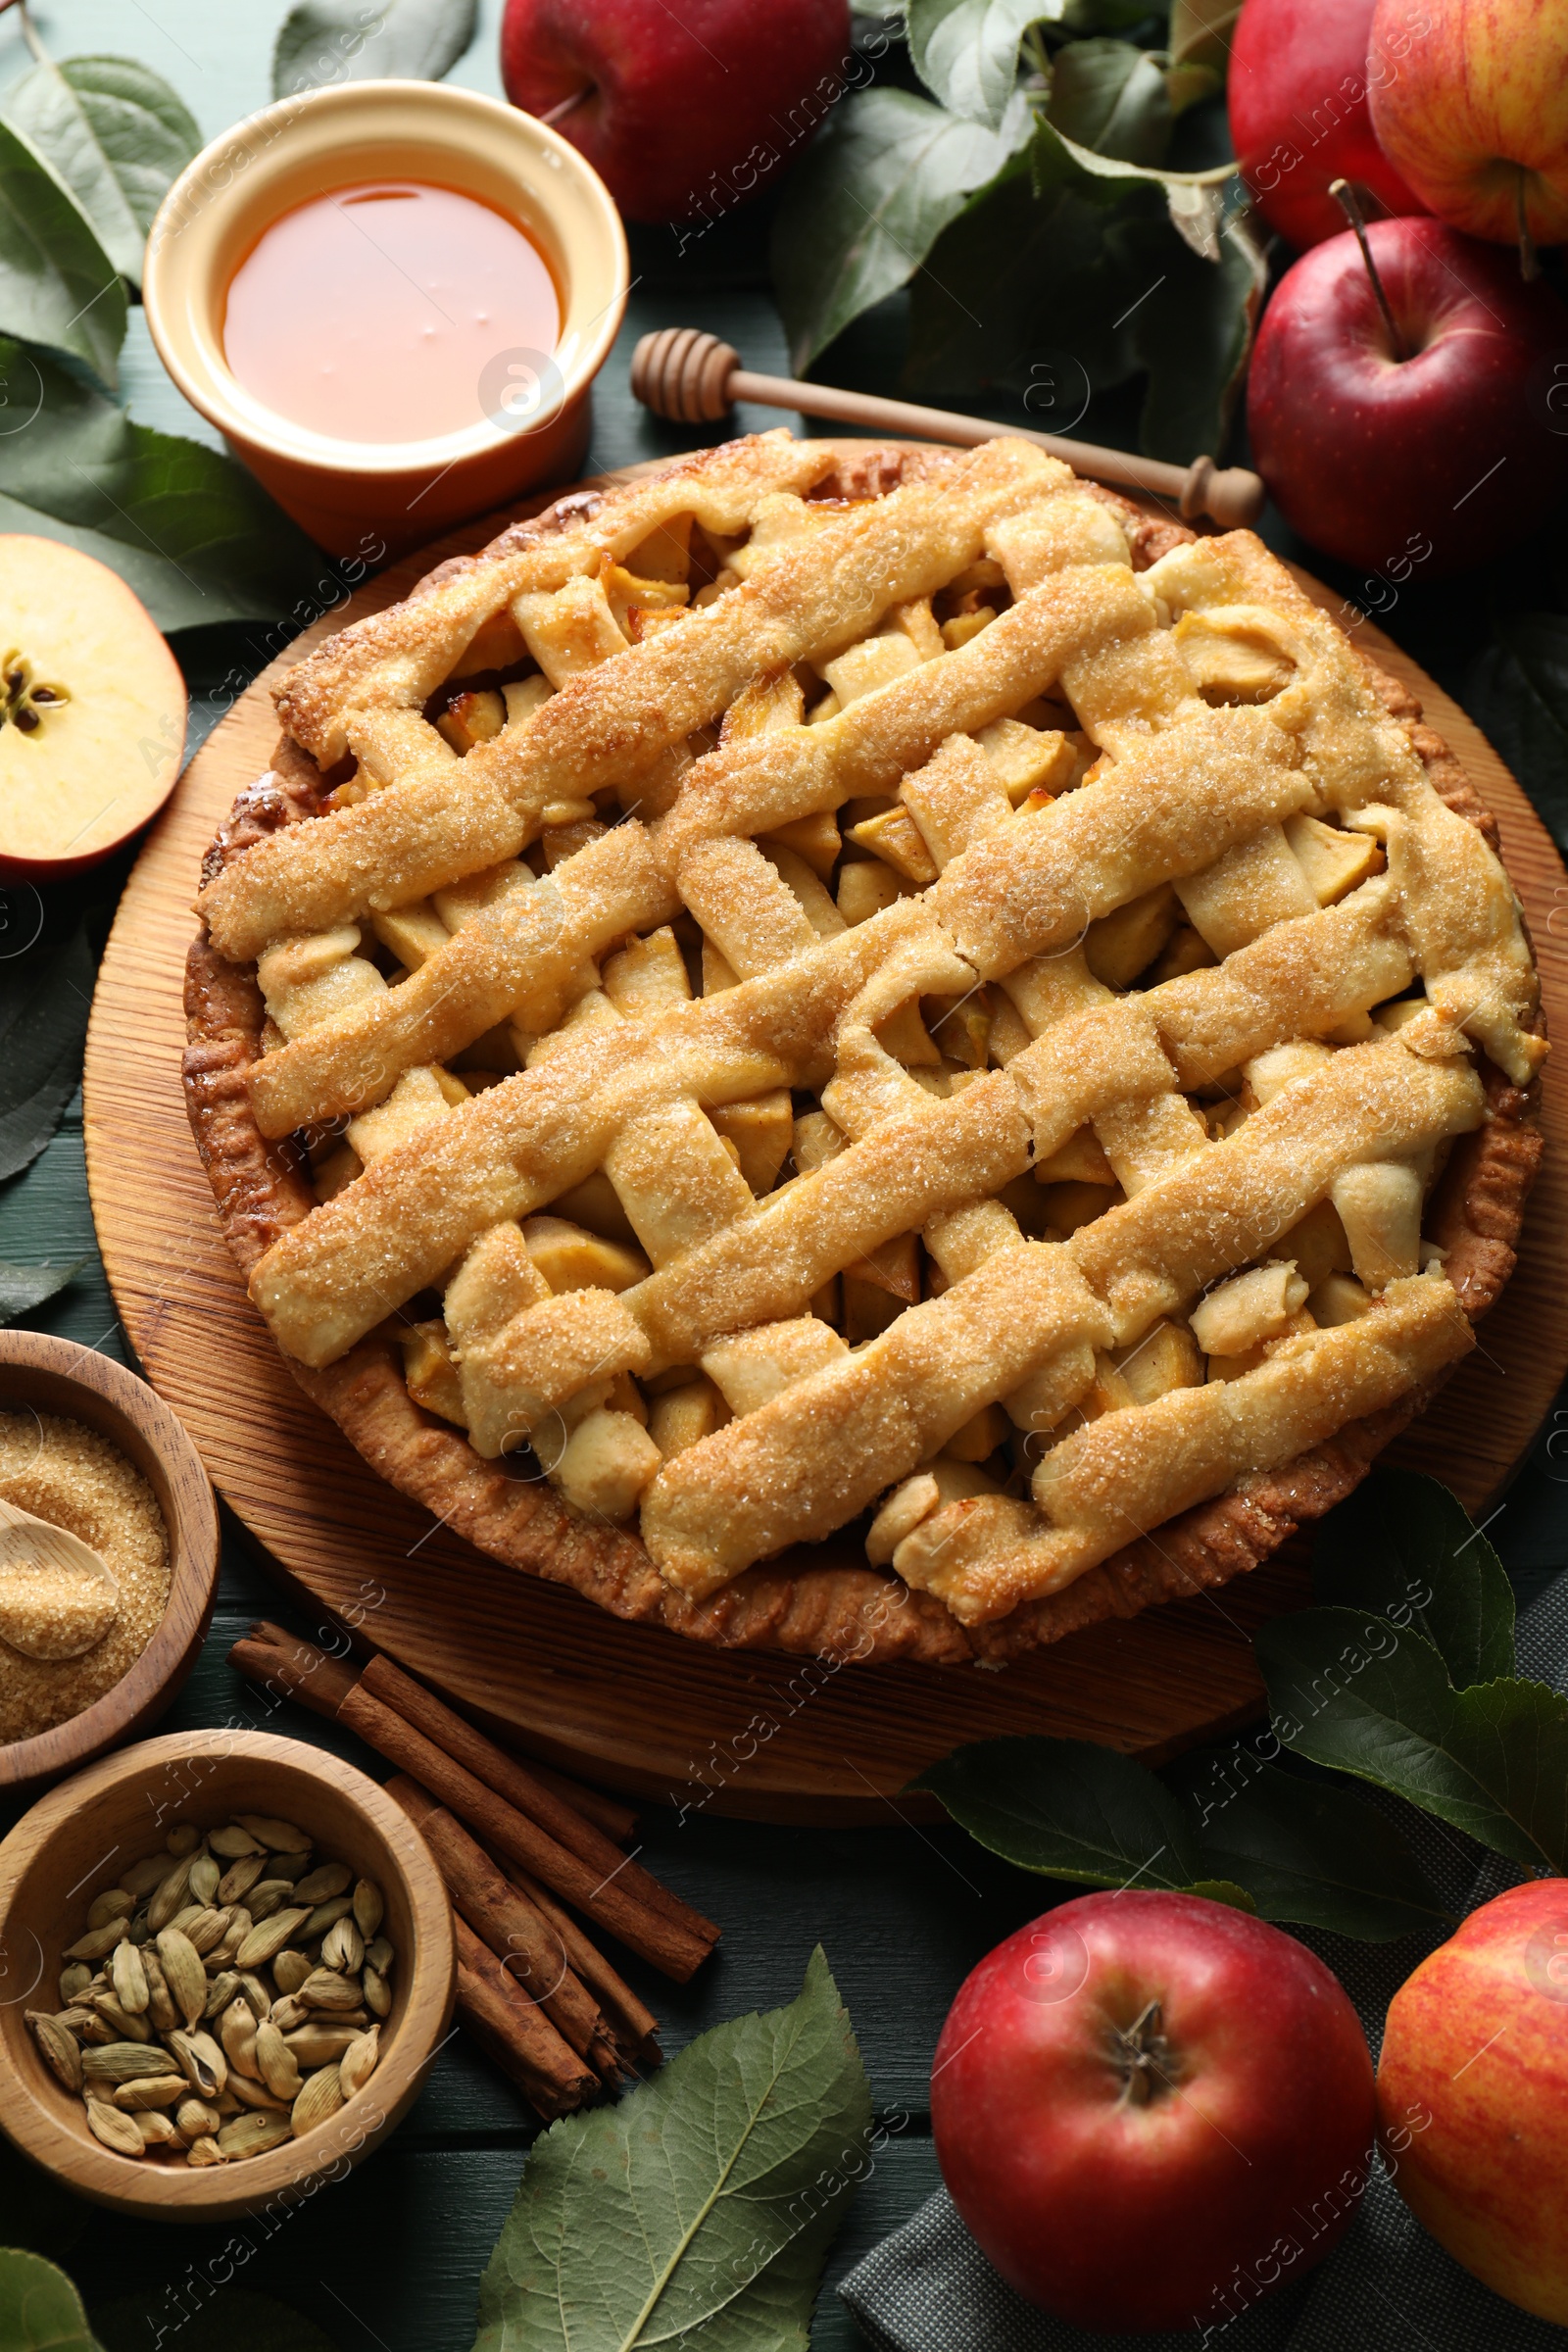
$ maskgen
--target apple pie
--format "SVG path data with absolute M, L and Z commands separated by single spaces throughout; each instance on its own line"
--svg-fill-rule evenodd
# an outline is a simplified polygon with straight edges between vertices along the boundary
M 321 645 L 283 677 L 274 766 L 240 798 L 208 858 L 187 982 L 189 1115 L 250 1294 L 298 1379 L 385 1479 L 497 1558 L 695 1639 L 856 1657 L 1001 1661 L 1088 1623 L 1225 1582 L 1343 1496 L 1459 1358 L 1506 1279 L 1538 1153 L 1533 1086 L 1545 1053 L 1532 951 L 1484 808 L 1445 745 L 1251 533 L 1202 537 L 1143 513 L 1012 438 L 964 453 L 799 440 L 777 431 L 710 450 L 617 488 L 569 496 Z

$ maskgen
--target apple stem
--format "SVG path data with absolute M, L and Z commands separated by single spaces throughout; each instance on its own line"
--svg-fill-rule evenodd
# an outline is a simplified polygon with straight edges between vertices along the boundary
M 26 0 L 0 0 L 0 13 L 14 4 L 18 6 L 19 20 L 24 43 L 37 64 L 45 65 L 51 62 L 32 22 Z
M 537 118 L 546 126 L 554 127 L 594 93 L 595 83 L 590 82 Z
M 1412 357 L 1401 335 L 1374 262 L 1359 201 L 1351 184 L 1342 176 L 1331 183 L 1329 192 L 1340 204 L 1357 240 L 1365 268 L 1396 360 L 1403 363 Z
M 1527 204 L 1525 168 L 1516 167 L 1516 210 L 1520 255 L 1521 277 L 1528 282 L 1540 276 L 1540 266 L 1536 244 L 1529 225 Z

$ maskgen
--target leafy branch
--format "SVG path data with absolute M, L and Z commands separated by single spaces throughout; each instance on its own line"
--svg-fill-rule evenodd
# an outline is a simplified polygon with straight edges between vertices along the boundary
M 1186 106 L 1219 88 L 1229 15 L 1219 0 L 1177 0 L 1169 51 L 1151 50 L 1082 25 L 1117 22 L 1115 6 L 1084 9 L 1062 0 L 907 0 L 908 58 L 931 98 L 880 86 L 844 97 L 790 179 L 774 227 L 773 276 L 796 366 L 803 370 L 866 308 L 911 285 L 906 386 L 918 394 L 975 398 L 998 384 L 1029 397 L 1041 367 L 1065 356 L 1097 392 L 1142 371 L 1148 379 L 1141 433 L 1145 450 L 1181 461 L 1220 446 L 1248 354 L 1265 281 L 1260 255 L 1229 207 L 1234 166 L 1191 172 L 1170 167 L 1173 126 Z
M 128 320 L 127 289 L 139 286 L 147 232 L 162 197 L 201 145 L 198 127 L 175 91 L 134 60 L 90 55 L 55 63 L 44 50 L 24 1 L 16 15 L 34 63 L 0 95 L 0 530 L 58 538 L 108 564 L 139 594 L 162 628 L 282 615 L 297 602 L 315 565 L 311 545 L 236 462 L 198 443 L 133 423 L 118 404 L 119 359 Z
M 1411 1473 L 1380 1470 L 1323 1523 L 1313 1562 L 1320 1606 L 1270 1623 L 1255 1638 L 1278 1743 L 1303 1759 L 1371 1782 L 1530 1869 L 1568 1870 L 1568 1697 L 1514 1674 L 1514 1596 L 1497 1555 L 1446 1488 Z M 1392 1817 L 1344 1786 L 1275 1769 L 1244 1749 L 1184 1760 L 1166 1781 L 1116 1752 L 1082 1742 L 1018 1738 L 965 1746 L 918 1778 L 981 1844 L 1041 1875 L 1098 1886 L 1154 1886 L 1227 1901 L 1275 1921 L 1313 1925 L 1373 1941 L 1450 1921 Z

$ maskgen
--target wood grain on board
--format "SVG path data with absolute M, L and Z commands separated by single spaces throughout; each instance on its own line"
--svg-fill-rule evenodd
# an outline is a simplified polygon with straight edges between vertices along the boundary
M 640 1795 L 771 1821 L 876 1821 L 919 1768 L 962 1741 L 1023 1732 L 1095 1740 L 1154 1760 L 1257 1715 L 1263 1700 L 1250 1640 L 1258 1624 L 1308 1597 L 1303 1546 L 1213 1592 L 1090 1629 L 1004 1670 L 844 1667 L 767 1653 L 720 1651 L 614 1619 L 575 1595 L 487 1558 L 384 1483 L 294 1385 L 231 1260 L 185 1119 L 179 1080 L 183 971 L 201 858 L 238 791 L 269 766 L 277 732 L 270 690 L 279 674 L 334 629 L 398 600 L 434 562 L 481 546 L 508 517 L 485 518 L 387 571 L 300 636 L 238 701 L 192 761 L 130 877 L 103 961 L 86 1051 L 87 1173 L 102 1252 L 119 1309 L 148 1378 L 185 1422 L 220 1492 L 295 1590 L 535 1753 Z M 1544 1084 L 1545 1162 L 1529 1209 L 1519 1269 L 1468 1360 L 1390 1458 L 1443 1476 L 1475 1511 L 1507 1481 L 1568 1370 L 1568 1078 L 1552 1060 Z M 1357 623 L 1356 641 L 1412 689 L 1500 820 L 1503 854 L 1532 926 L 1551 1032 L 1568 1037 L 1568 881 L 1546 832 L 1500 760 L 1457 707 L 1370 622 Z M 1331 611 L 1340 600 L 1303 573 L 1306 590 Z M 927 1814 L 928 1801 L 898 1799 L 905 1814 Z

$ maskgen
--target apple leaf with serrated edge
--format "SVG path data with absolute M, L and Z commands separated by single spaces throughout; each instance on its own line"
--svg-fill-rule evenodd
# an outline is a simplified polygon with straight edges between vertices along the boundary
M 918 74 L 940 103 L 956 113 L 999 129 L 1016 82 L 1020 40 L 1031 24 L 1060 17 L 1063 0 L 909 0 L 906 23 L 910 54 Z
M 127 322 L 126 293 L 119 271 L 73 194 L 25 135 L 0 117 L 0 336 L 14 336 L 67 353 L 83 363 L 112 391 L 118 386 L 118 357 Z
M 381 79 L 442 79 L 473 40 L 478 0 L 301 0 L 281 24 L 274 47 L 272 65 L 273 98 L 284 98 L 313 88 L 349 80 Z
M 1323 1928 L 1364 1941 L 1387 1941 L 1410 1932 L 1454 1925 L 1396 1826 L 1385 1814 L 1345 1787 L 1279 1771 L 1238 1750 L 1221 1774 L 1211 1771 L 1208 1794 L 1192 1776 L 1186 1792 L 1198 1811 L 1198 1838 L 1203 1864 L 1245 1887 L 1265 1920 Z
M 13 2247 L 0 2248 L 0 2352 L 101 2352 L 90 2328 L 77 2290 L 65 2273 L 39 2255 Z
M 1319 1604 L 1376 1611 L 1397 1625 L 1410 1625 L 1438 1650 L 1456 1689 L 1512 1675 L 1515 1667 L 1513 1592 L 1497 1554 L 1446 1486 L 1415 1472 L 1380 1467 L 1319 1524 L 1313 1550 L 1314 1594 Z
M 324 604 L 308 597 L 323 560 L 243 467 L 207 446 L 132 422 L 122 410 L 36 351 L 0 337 L 0 417 L 20 420 L 0 430 L 0 531 L 37 534 L 63 541 L 105 563 L 129 584 L 165 632 L 206 622 L 294 616 L 303 626 L 342 593 L 330 580 Z
M 1144 166 L 1161 166 L 1169 143 L 1173 117 L 1163 74 L 1150 53 L 1127 42 L 1095 37 L 1070 43 L 1056 55 L 1047 119 L 1062 136 L 1104 157 Z
M 1092 1743 L 1034 1737 L 1016 1737 L 967 1744 L 921 1773 L 909 1786 L 935 1793 L 954 1820 L 986 1848 L 1038 1875 L 1102 1887 L 1148 1886 L 1201 1895 L 1250 1911 L 1253 1900 L 1241 1885 L 1206 1872 L 1190 1811 L 1153 1774 L 1128 1757 Z
M 872 2121 L 868 2086 L 849 2021 L 820 1947 L 811 1955 L 801 1995 L 785 2008 L 715 2027 L 614 2105 L 557 2121 L 530 2151 L 514 2204 L 480 2284 L 477 2352 L 567 2352 L 567 2346 L 704 2346 L 721 2352 L 804 2352 L 822 2262 L 854 2182 L 869 2167 Z
M 1455 1691 L 1437 1647 L 1413 1631 L 1397 1631 L 1386 1619 L 1344 1608 L 1324 1608 L 1281 1618 L 1253 1637 L 1278 1739 L 1297 1753 L 1382 1786 L 1526 1867 L 1568 1871 L 1568 1698 L 1543 1685 L 1507 1676 Z
M 793 365 L 801 371 L 859 314 L 902 286 L 921 268 L 939 234 L 976 189 L 995 176 L 1008 154 L 1008 129 L 995 131 L 901 90 L 886 88 L 858 93 L 840 103 L 789 178 L 772 232 L 772 262 L 775 290 L 789 338 Z
M 30 1266 L 0 1260 L 0 1326 L 9 1326 L 22 1315 L 32 1311 L 67 1286 L 87 1260 L 79 1258 L 65 1266 L 42 1264 Z
M 175 92 L 158 75 L 135 60 L 90 54 L 56 64 L 42 61 L 0 97 L 0 115 L 25 135 L 67 185 L 119 272 L 139 286 L 147 231 L 164 193 L 201 147 L 200 129 Z

